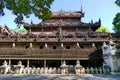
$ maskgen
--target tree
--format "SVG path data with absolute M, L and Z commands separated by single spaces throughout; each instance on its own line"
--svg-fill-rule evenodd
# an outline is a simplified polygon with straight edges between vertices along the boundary
M 14 30 L 14 31 L 19 33 L 24 32 L 29 32 L 24 28 L 20 28 L 16 27 Z
M 120 5 L 120 0 L 116 0 L 115 2 L 119 7 Z
M 98 32 L 111 32 L 109 30 L 102 25 L 95 31 Z
M 114 30 L 116 31 L 120 31 L 120 13 L 119 14 L 118 12 L 113 20 Z M 115 4 L 116 3 L 120 8 L 120 0 L 116 0 Z
M 5 8 L 11 11 L 12 11 L 13 14 L 17 16 L 15 19 L 15 23 L 18 24 L 18 27 L 21 23 L 22 25 L 23 16 L 26 16 L 27 18 L 32 14 L 33 14 L 37 17 L 44 20 L 45 19 L 49 18 L 51 15 L 50 6 L 54 0 L 0 0 L 0 16 L 4 16 L 5 14 L 4 10 Z

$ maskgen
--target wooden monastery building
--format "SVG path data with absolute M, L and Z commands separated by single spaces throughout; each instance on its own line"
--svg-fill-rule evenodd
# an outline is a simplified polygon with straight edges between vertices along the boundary
M 28 30 L 28 32 L 26 33 L 17 33 L 11 30 L 6 26 L 4 27 L 0 27 L 0 62 L 1 66 L 4 60 L 6 60 L 7 61 L 9 65 L 17 65 L 18 61 L 21 61 L 24 66 L 27 67 L 60 67 L 63 61 L 66 61 L 66 64 L 69 65 L 75 66 L 76 65 L 76 61 L 79 60 L 81 65 L 82 66 L 86 68 L 87 67 L 100 67 L 102 66 L 104 61 L 102 56 L 102 50 L 101 48 L 104 42 L 108 43 L 110 39 L 114 39 L 112 40 L 115 41 L 117 40 L 117 37 L 105 32 L 95 32 L 100 26 L 101 25 L 101 21 L 100 19 L 96 22 L 92 21 L 89 23 L 85 23 L 80 20 L 84 17 L 84 13 L 82 11 L 70 12 L 60 11 L 58 12 L 53 12 L 51 18 L 46 20 L 44 20 L 38 24 L 32 24 L 24 23 L 24 28 Z

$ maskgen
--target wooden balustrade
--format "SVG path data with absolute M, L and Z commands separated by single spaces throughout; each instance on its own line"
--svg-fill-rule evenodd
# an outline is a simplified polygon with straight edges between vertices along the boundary
M 86 49 L 88 50 L 82 49 L 23 49 L 19 48 L 21 49 L 17 48 L 0 48 L 0 56 L 1 54 L 0 58 L 1 56 L 6 57 L 8 56 L 8 57 L 12 56 L 17 57 L 24 57 L 22 56 L 26 57 L 30 57 L 35 58 L 33 57 L 44 58 L 81 58 L 88 57 L 90 54 L 91 53 L 95 50 L 91 49 Z

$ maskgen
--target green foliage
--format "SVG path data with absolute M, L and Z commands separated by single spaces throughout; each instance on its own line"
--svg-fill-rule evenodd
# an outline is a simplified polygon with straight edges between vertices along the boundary
M 28 17 L 32 14 L 33 14 L 37 17 L 42 19 L 46 19 L 50 17 L 51 15 L 50 6 L 54 0 L 0 0 L 0 9 L 2 13 L 4 13 L 4 9 L 7 8 L 9 10 L 11 10 L 14 15 L 16 15 L 21 14 L 27 17 Z
M 14 30 L 16 32 L 20 33 L 25 32 L 29 32 L 24 28 L 20 28 L 20 30 L 17 26 Z
M 114 29 L 115 30 L 116 30 L 120 31 L 120 13 L 117 13 L 113 21 Z
M 116 31 L 120 31 L 120 13 L 118 13 L 114 16 L 116 17 L 113 19 L 114 30 Z M 120 8 L 120 0 L 116 0 L 115 4 L 116 3 Z
M 120 5 L 120 0 L 116 0 L 115 2 L 119 7 Z
M 95 31 L 98 32 L 109 32 L 109 30 L 103 26 L 102 25 Z

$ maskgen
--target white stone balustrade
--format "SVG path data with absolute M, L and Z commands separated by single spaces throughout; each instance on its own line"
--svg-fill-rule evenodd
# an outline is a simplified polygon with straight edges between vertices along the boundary
M 13 72 L 16 74 L 68 74 L 69 73 L 68 69 L 68 65 L 67 67 L 65 60 L 63 63 L 60 68 L 59 68 L 53 67 L 55 68 L 49 67 L 51 68 L 45 67 L 46 68 L 42 67 L 43 68 L 37 67 L 38 68 L 34 67 L 33 68 L 29 67 L 25 67 L 24 69 L 24 65 L 23 67 L 21 60 L 20 62 L 19 60 L 18 65 L 14 65 L 13 69 L 14 67 Z M 102 67 L 87 67 L 85 68 L 81 66 L 79 60 L 78 62 L 77 60 L 76 65 L 74 68 L 75 73 L 78 74 L 109 74 L 111 70 L 110 67 L 105 64 L 104 63 Z M 1 66 L 0 67 L 1 74 L 6 74 L 11 70 L 9 69 L 13 70 L 9 67 L 11 66 L 8 66 L 6 61 L 3 62 L 5 63 Z

